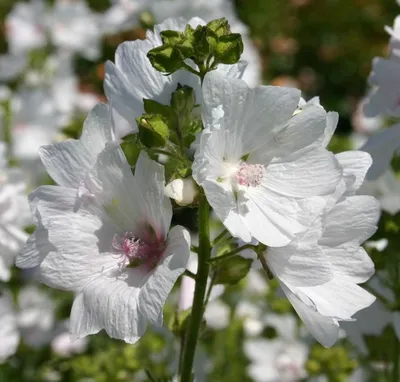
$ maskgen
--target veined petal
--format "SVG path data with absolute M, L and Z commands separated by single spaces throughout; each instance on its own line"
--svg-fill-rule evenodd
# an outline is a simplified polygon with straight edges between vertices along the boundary
M 363 195 L 358 195 L 354 196 L 350 196 L 333 207 L 326 219 L 324 227 L 325 227 L 324 233 L 320 241 L 320 245 L 335 246 L 352 241 L 357 242 L 360 244 L 371 236 L 377 229 L 376 225 L 380 215 L 380 207 L 378 202 L 374 197 Z
M 333 267 L 336 275 L 337 273 L 341 277 L 358 284 L 365 282 L 374 274 L 374 264 L 364 249 L 357 244 L 359 243 L 349 242 L 336 247 L 322 247 L 323 252 Z
M 140 286 L 131 286 L 127 284 L 125 280 L 119 280 L 117 277 L 105 279 L 101 277 L 93 280 L 75 297 L 71 312 L 70 323 L 70 332 L 73 337 L 78 339 L 91 334 L 95 334 L 104 329 L 110 337 L 123 340 L 128 343 L 135 343 L 145 333 L 147 326 L 146 318 L 140 312 L 138 308 L 138 298 L 140 290 Z
M 106 142 L 111 141 L 111 125 L 108 106 L 104 104 L 98 104 L 92 110 L 85 121 L 83 129 L 81 140 L 69 140 L 46 146 L 42 146 L 39 150 L 40 157 L 47 171 L 57 184 L 61 186 L 73 188 L 78 188 L 85 175 L 86 171 L 90 170 L 94 166 L 98 154 L 104 149 Z
M 282 248 L 269 248 L 266 257 L 268 265 L 273 273 L 281 280 L 285 283 L 294 286 L 313 286 L 325 283 L 333 279 L 334 275 L 333 268 L 329 261 L 324 254 L 321 247 L 316 245 L 305 248 L 300 248 L 295 244 L 292 243 Z
M 190 235 L 182 226 L 174 226 L 171 230 L 168 236 L 167 248 L 162 261 L 157 266 L 149 277 L 144 286 L 141 290 L 139 296 L 139 304 L 138 308 L 142 315 L 151 323 L 158 326 L 162 326 L 163 319 L 162 314 L 163 306 L 178 277 L 186 270 L 187 263 L 189 259 L 190 249 Z
M 290 157 L 277 161 L 272 161 L 266 168 L 263 180 L 263 186 L 282 195 L 300 198 L 301 197 L 309 197 L 319 195 L 327 195 L 333 193 L 342 176 L 342 169 L 332 153 L 324 149 L 319 149 L 308 152 L 299 157 L 292 160 Z
M 339 324 L 335 318 L 323 316 L 310 306 L 308 306 L 302 301 L 285 285 L 281 284 L 282 289 L 306 327 L 317 341 L 325 347 L 330 347 L 337 341 L 339 334 Z
M 263 144 L 268 137 L 275 131 L 279 130 L 289 120 L 297 106 L 300 96 L 299 91 L 295 89 L 271 86 L 259 86 L 251 90 L 243 80 L 225 78 L 221 73 L 211 72 L 206 75 L 203 85 L 203 100 L 204 104 L 202 116 L 205 127 L 213 130 L 216 124 L 229 133 L 226 136 L 225 155 L 228 160 L 237 159 L 244 155 L 252 152 Z M 214 110 L 222 105 L 223 116 L 216 121 Z
M 366 174 L 372 163 L 372 158 L 368 153 L 361 151 L 347 151 L 334 155 L 339 162 L 343 169 L 343 177 L 353 177 L 354 179 L 353 183 L 347 187 L 346 194 L 354 194 L 362 184 L 365 178 Z

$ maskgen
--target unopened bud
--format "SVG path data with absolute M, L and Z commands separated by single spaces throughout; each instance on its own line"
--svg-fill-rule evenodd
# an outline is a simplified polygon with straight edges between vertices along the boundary
M 165 188 L 164 192 L 166 196 L 171 198 L 175 200 L 178 205 L 184 206 L 192 204 L 194 200 L 197 195 L 198 191 L 197 187 L 192 177 L 190 177 L 183 179 L 176 179 L 169 183 Z

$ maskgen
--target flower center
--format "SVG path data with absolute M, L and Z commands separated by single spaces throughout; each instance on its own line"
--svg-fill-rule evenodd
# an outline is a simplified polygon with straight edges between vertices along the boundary
M 120 267 L 129 267 L 133 268 L 137 267 L 144 266 L 149 270 L 153 269 L 159 261 L 165 249 L 165 241 L 159 242 L 157 239 L 148 243 L 139 238 L 137 238 L 130 232 L 126 232 L 122 237 L 115 235 L 112 242 L 112 248 L 119 252 L 123 258 L 120 263 Z
M 236 180 L 238 184 L 243 186 L 250 187 L 255 187 L 261 184 L 262 179 L 264 175 L 264 166 L 260 164 L 249 164 L 242 162 L 239 166 L 235 175 Z

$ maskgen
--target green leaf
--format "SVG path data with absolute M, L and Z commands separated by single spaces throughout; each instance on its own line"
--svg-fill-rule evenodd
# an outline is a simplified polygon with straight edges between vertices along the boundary
M 216 271 L 216 275 L 215 284 L 225 284 L 234 285 L 247 275 L 251 267 L 252 261 L 251 259 L 246 259 L 240 256 L 234 256 L 234 257 L 221 261 L 220 267 Z
M 175 47 L 170 46 L 166 45 L 164 45 L 154 48 L 147 53 L 147 57 L 148 57 L 153 67 L 158 71 L 165 73 L 170 74 L 180 69 L 184 64 L 182 55 L 179 50 Z
M 168 122 L 167 118 L 159 114 L 145 114 L 140 117 L 136 119 L 138 124 L 140 141 L 147 147 L 164 147 L 169 137 L 169 133 Z
M 217 45 L 215 51 L 215 57 L 218 62 L 224 64 L 233 64 L 237 63 L 240 59 L 241 55 L 243 51 L 243 44 L 242 39 L 240 34 L 231 34 L 225 35 L 220 37 Z

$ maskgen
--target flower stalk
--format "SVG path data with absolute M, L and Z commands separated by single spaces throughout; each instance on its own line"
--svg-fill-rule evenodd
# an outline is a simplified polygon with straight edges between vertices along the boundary
M 207 287 L 207 282 L 210 269 L 209 260 L 211 252 L 209 225 L 209 213 L 210 207 L 204 194 L 200 196 L 199 211 L 199 239 L 198 262 L 198 269 L 196 277 L 196 283 L 193 302 L 192 311 L 186 336 L 184 345 L 180 381 L 185 382 L 191 381 L 192 371 L 194 358 L 204 311 L 204 303 Z

